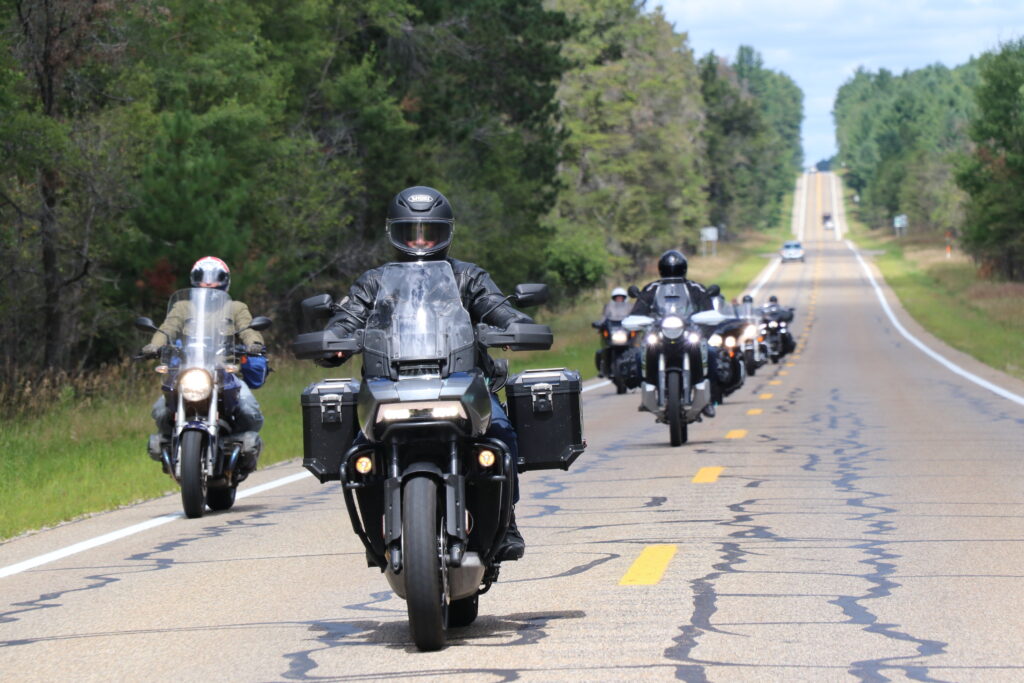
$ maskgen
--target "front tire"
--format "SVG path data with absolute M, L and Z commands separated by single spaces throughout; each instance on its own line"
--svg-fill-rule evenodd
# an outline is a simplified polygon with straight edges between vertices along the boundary
M 180 453 L 181 493 L 183 508 L 187 518 L 199 518 L 204 515 L 207 491 L 204 463 L 204 441 L 202 432 L 195 430 L 187 430 L 182 435 L 180 446 Z
M 682 414 L 680 378 L 679 373 L 673 372 L 666 377 L 666 414 L 670 432 L 670 443 L 674 448 L 681 445 L 687 441 L 687 427 Z
M 448 597 L 442 576 L 442 561 L 443 549 L 438 513 L 438 499 L 437 483 L 428 477 L 418 476 L 408 481 L 404 487 L 402 513 L 403 571 L 405 575 L 406 600 L 411 635 L 418 649 L 428 651 L 441 649 L 446 643 Z

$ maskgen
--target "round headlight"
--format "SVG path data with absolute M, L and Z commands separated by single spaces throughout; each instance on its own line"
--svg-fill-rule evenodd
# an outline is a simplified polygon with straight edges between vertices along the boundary
M 698 332 L 692 332 L 687 337 L 688 341 L 692 344 L 696 344 L 700 341 L 701 337 Z
M 657 344 L 659 340 L 658 335 L 652 332 L 647 336 L 646 341 L 647 344 L 652 346 Z
M 717 347 L 722 344 L 722 338 L 720 334 L 716 333 L 711 335 L 707 343 L 711 346 Z
M 725 340 L 725 345 L 730 348 L 735 347 L 736 345 L 736 338 L 733 336 L 728 336 Z
M 209 373 L 202 369 L 194 368 L 184 372 L 179 379 L 179 390 L 181 391 L 183 399 L 188 402 L 195 402 L 205 400 L 210 396 L 212 389 L 212 379 Z
M 627 331 L 623 329 L 616 329 L 611 335 L 611 343 L 616 344 L 628 344 L 629 336 Z
M 769 327 L 772 328 L 776 328 L 778 327 L 778 323 L 775 321 L 770 321 L 769 323 Z
M 667 339 L 678 339 L 683 333 L 683 320 L 677 316 L 668 316 L 661 321 L 662 332 Z

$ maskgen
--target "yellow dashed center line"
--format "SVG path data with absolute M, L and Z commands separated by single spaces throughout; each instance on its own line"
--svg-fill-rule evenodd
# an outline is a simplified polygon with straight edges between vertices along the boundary
M 767 400 L 773 398 L 773 394 L 771 393 L 764 393 L 760 394 L 759 398 L 763 400 Z
M 784 370 L 780 370 L 778 373 L 779 376 L 783 376 L 788 375 L 788 371 Z
M 733 429 L 728 432 L 725 437 L 727 439 L 740 439 L 744 438 L 747 434 L 747 430 L 743 429 Z
M 763 413 L 763 409 L 749 409 L 746 414 L 749 415 L 759 415 Z
M 618 585 L 653 585 L 659 582 L 667 569 L 669 563 L 677 551 L 677 546 L 673 544 L 665 544 L 663 545 L 651 545 L 644 548 L 640 555 L 620 581 Z
M 693 483 L 714 483 L 718 478 L 724 467 L 716 466 L 712 466 L 710 467 L 702 467 L 696 474 L 692 480 Z
M 774 386 L 781 385 L 783 381 L 779 380 L 772 380 L 768 382 L 768 384 Z
M 786 367 L 795 367 L 795 363 L 789 362 L 791 363 L 786 363 Z

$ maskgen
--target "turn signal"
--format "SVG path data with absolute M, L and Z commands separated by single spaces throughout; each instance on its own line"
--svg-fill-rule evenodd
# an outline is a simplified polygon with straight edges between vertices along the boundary
M 478 462 L 481 467 L 488 468 L 494 465 L 496 461 L 496 457 L 493 451 L 484 449 L 478 453 Z
M 359 456 L 355 463 L 355 468 L 357 472 L 364 475 L 370 473 L 373 468 L 373 464 L 372 459 L 368 456 Z

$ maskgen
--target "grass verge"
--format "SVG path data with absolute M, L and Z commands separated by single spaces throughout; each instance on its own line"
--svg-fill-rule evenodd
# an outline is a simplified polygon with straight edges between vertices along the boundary
M 156 374 L 146 380 L 101 393 L 83 404 L 71 399 L 38 415 L 5 420 L 0 431 L 0 540 L 13 537 L 27 530 L 42 528 L 91 513 L 177 492 L 178 488 L 146 454 L 146 440 L 153 427 L 149 408 L 160 392 Z M 275 371 L 256 395 L 266 419 L 261 435 L 266 445 L 260 463 L 265 465 L 301 456 L 302 444 L 299 396 L 308 383 L 327 377 L 358 376 L 358 365 L 352 364 L 329 370 L 304 362 L 280 358 L 272 361 Z M 509 354 L 512 371 L 541 367 L 566 367 L 578 369 L 585 380 L 596 375 L 593 357 L 598 341 L 590 323 L 599 317 L 608 292 L 602 290 L 581 297 L 568 308 L 537 313 L 537 320 L 552 325 L 556 341 L 551 351 Z M 717 255 L 690 259 L 690 276 L 699 282 L 719 284 L 727 298 L 738 296 L 767 263 L 767 258 L 788 234 L 788 212 L 784 226 L 768 232 L 747 234 L 739 241 L 719 244 Z
M 873 254 L 874 261 L 907 312 L 925 329 L 951 346 L 994 368 L 1020 379 L 1024 379 L 1024 283 L 997 282 L 980 279 L 971 258 L 954 249 L 947 259 L 943 237 L 933 235 L 898 237 L 865 227 L 849 210 L 847 214 L 851 239 L 863 250 Z

